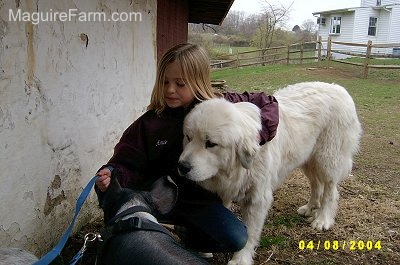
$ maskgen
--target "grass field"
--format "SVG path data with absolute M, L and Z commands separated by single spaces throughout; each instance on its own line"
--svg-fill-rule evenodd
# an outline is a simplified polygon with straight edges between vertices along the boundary
M 370 59 L 369 62 L 370 65 L 400 65 L 400 59 L 396 58 L 389 59 L 387 58 L 376 58 L 374 59 Z M 348 58 L 347 61 L 359 63 L 364 63 L 365 59 L 366 58 Z
M 257 50 L 259 48 L 253 47 L 239 47 L 224 45 L 217 45 L 213 47 L 213 49 L 214 51 L 220 54 L 231 54 L 229 53 L 235 54 L 237 53 Z
M 362 69 L 352 66 L 332 63 L 330 67 L 318 68 L 314 65 L 282 65 L 253 67 L 218 71 L 213 73 L 213 79 L 224 79 L 230 88 L 251 91 L 263 91 L 270 93 L 286 85 L 304 81 L 316 81 L 333 82 L 346 87 L 354 99 L 364 131 L 361 144 L 361 151 L 355 158 L 353 176 L 342 182 L 339 190 L 341 197 L 336 225 L 331 230 L 324 232 L 312 230 L 306 220 L 296 214 L 297 208 L 306 203 L 309 195 L 309 186 L 307 180 L 300 171 L 296 171 L 276 194 L 273 208 L 269 214 L 255 259 L 256 264 L 400 264 L 400 237 L 399 233 L 400 219 L 400 70 L 371 71 L 368 79 L 360 78 Z M 214 265 L 225 264 L 230 256 L 220 254 Z M 355 250 L 349 250 L 349 244 L 355 242 Z

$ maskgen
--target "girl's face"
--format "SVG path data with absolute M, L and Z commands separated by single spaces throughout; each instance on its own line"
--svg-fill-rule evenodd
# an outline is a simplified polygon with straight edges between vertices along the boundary
M 185 81 L 182 77 L 182 75 L 179 64 L 176 61 L 171 63 L 167 66 L 165 70 L 164 85 L 164 97 L 167 105 L 171 108 L 175 108 L 182 107 L 186 108 L 194 100 L 194 96 L 189 88 L 185 83 Z

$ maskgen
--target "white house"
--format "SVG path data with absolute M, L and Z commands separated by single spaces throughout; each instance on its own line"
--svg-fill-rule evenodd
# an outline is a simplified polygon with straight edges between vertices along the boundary
M 358 43 L 366 44 L 369 39 L 373 43 L 382 44 L 397 43 L 397 47 L 389 48 L 372 48 L 372 54 L 391 54 L 400 56 L 400 0 L 361 0 L 360 7 L 354 7 L 315 12 L 312 15 L 317 16 L 318 34 L 323 40 L 327 40 L 329 36 L 334 41 Z M 335 44 L 331 49 L 354 53 L 365 53 L 366 47 L 358 47 L 339 45 Z M 347 57 L 346 55 L 334 53 L 332 57 L 339 58 Z

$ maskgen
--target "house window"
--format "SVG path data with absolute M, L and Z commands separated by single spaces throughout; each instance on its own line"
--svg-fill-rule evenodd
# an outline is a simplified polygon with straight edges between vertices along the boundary
M 330 33 L 333 34 L 338 34 L 340 33 L 341 23 L 341 17 L 339 17 L 333 16 L 335 17 L 331 17 L 331 24 Z
M 376 5 L 379 6 L 381 5 L 381 0 L 377 0 Z
M 368 34 L 370 36 L 376 36 L 376 30 L 377 22 L 377 18 L 375 17 L 370 17 L 369 21 Z

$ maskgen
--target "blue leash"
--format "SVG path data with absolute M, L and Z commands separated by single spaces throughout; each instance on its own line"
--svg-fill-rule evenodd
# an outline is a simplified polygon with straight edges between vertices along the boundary
M 47 265 L 51 263 L 61 252 L 65 245 L 71 233 L 75 223 L 77 217 L 80 211 L 82 206 L 90 192 L 98 176 L 94 176 L 85 187 L 77 200 L 76 204 L 74 217 L 71 223 L 65 232 L 56 246 L 49 252 L 38 261 L 33 264 L 35 265 Z M 83 251 L 79 251 L 77 255 L 73 259 L 70 264 L 74 264 L 83 256 Z

